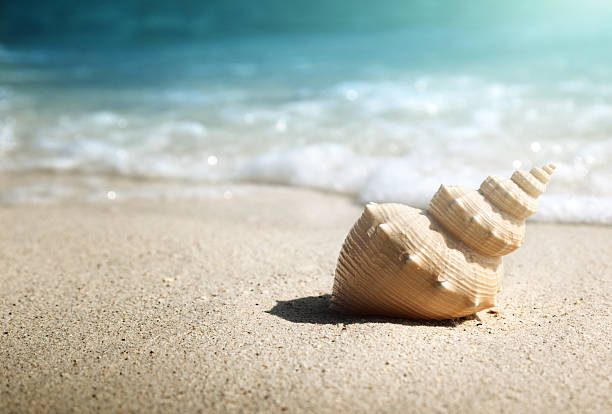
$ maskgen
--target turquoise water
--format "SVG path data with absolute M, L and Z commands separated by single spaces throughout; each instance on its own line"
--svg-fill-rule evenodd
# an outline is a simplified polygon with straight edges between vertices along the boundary
M 181 2 L 171 5 L 154 2 L 145 10 L 127 1 L 82 9 L 74 2 L 66 1 L 30 11 L 9 2 L 4 5 L 0 28 L 0 172 L 46 172 L 97 177 L 105 192 L 104 177 L 179 179 L 201 184 L 265 182 L 311 187 L 351 194 L 362 200 L 401 201 L 424 206 L 441 182 L 475 186 L 488 174 L 510 175 L 512 170 L 554 162 L 558 167 L 537 217 L 546 220 L 612 223 L 612 40 L 612 7 L 603 2 L 541 2 L 535 7 L 526 2 L 434 2 L 334 3 L 333 7 L 321 2 L 288 5 L 270 0 L 261 4 Z M 0 199 L 11 202 L 11 194 L 5 193 Z

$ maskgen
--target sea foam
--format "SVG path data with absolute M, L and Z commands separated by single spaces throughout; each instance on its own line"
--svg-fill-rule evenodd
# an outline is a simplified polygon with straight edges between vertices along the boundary
M 252 37 L 229 40 L 223 44 L 173 46 L 159 49 L 113 50 L 85 54 L 64 49 L 18 50 L 0 49 L 0 172 L 26 173 L 48 172 L 100 178 L 86 190 L 105 195 L 105 178 L 189 181 L 190 186 L 253 182 L 291 185 L 347 194 L 360 201 L 403 202 L 424 208 L 441 183 L 477 187 L 488 174 L 508 176 L 516 169 L 527 169 L 553 162 L 558 167 L 533 219 L 568 222 L 611 223 L 612 177 L 612 79 L 605 55 L 585 56 L 572 67 L 559 65 L 556 57 L 538 53 L 538 58 L 523 62 L 515 72 L 494 49 L 489 62 L 473 62 L 471 56 L 432 61 L 421 43 L 410 46 L 411 55 L 397 56 L 414 33 L 384 33 L 385 42 L 355 34 L 271 39 Z M 78 194 L 78 189 L 49 191 L 33 186 L 2 195 L 2 200 L 47 199 Z M 346 43 L 359 44 L 360 55 L 351 53 Z M 142 67 L 155 67 L 155 71 L 142 71 Z

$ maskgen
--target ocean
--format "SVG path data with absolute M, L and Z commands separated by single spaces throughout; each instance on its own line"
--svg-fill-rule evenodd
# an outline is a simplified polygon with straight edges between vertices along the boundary
M 534 220 L 612 224 L 612 4 L 601 1 L 484 2 L 440 1 L 326 2 L 194 2 L 112 2 L 85 8 L 75 1 L 40 2 L 27 11 L 18 1 L 7 1 L 0 6 L 0 173 L 7 175 L 30 174 L 83 177 L 96 184 L 85 189 L 70 188 L 71 198 L 84 191 L 121 198 L 130 196 L 111 189 L 112 180 L 183 182 L 193 186 L 269 183 L 311 188 L 347 194 L 360 201 L 396 201 L 424 207 L 441 183 L 476 187 L 489 174 L 510 176 L 513 170 L 554 163 L 557 168 Z M 56 188 L 23 187 L 0 190 L 0 203 L 58 200 L 67 194 L 59 181 Z

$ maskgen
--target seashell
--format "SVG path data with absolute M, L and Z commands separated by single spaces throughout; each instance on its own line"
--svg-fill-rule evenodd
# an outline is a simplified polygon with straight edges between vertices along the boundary
M 376 315 L 424 319 L 447 319 L 470 315 L 495 305 L 496 296 L 500 290 L 503 272 L 502 257 L 522 246 L 525 234 L 525 219 L 536 212 L 538 207 L 537 197 L 543 193 L 555 168 L 553 164 L 528 171 L 515 171 L 511 179 L 495 176 L 487 177 L 478 190 L 458 186 L 442 185 L 432 199 L 426 211 L 395 203 L 381 204 L 369 203 L 349 233 L 339 254 L 330 306 L 331 310 L 349 314 Z

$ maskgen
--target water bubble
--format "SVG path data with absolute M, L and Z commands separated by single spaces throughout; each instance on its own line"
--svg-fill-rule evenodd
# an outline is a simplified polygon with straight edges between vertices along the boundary
M 489 86 L 488 92 L 489 96 L 493 98 L 498 98 L 502 97 L 505 93 L 505 88 L 501 85 L 494 85 L 490 87 Z
M 254 122 L 255 118 L 253 114 L 251 113 L 245 113 L 243 117 L 245 123 L 250 124 L 251 124 Z
M 218 158 L 214 155 L 210 155 L 207 159 L 207 163 L 211 166 L 215 166 L 218 162 Z
M 358 99 L 359 95 L 359 94 L 356 90 L 352 89 L 348 89 L 345 93 L 345 98 L 350 101 L 354 101 Z
M 280 119 L 276 122 L 275 129 L 279 132 L 285 132 L 287 129 L 287 124 L 285 120 L 284 119 Z
M 115 200 L 117 196 L 117 194 L 116 192 L 111 190 L 112 191 L 108 191 L 106 197 L 107 195 L 107 199 L 111 200 Z
M 530 147 L 533 152 L 539 152 L 541 148 L 541 144 L 537 141 L 535 141 L 531 143 Z
M 521 161 L 517 159 L 512 162 L 512 166 L 514 169 L 518 169 L 522 166 L 522 162 Z
M 430 115 L 434 115 L 438 113 L 439 111 L 439 109 L 437 105 L 432 103 L 428 103 L 425 108 L 426 113 Z
M 421 92 L 427 89 L 428 85 L 428 81 L 426 79 L 420 78 L 422 79 L 418 79 L 414 84 L 414 88 L 418 91 Z

